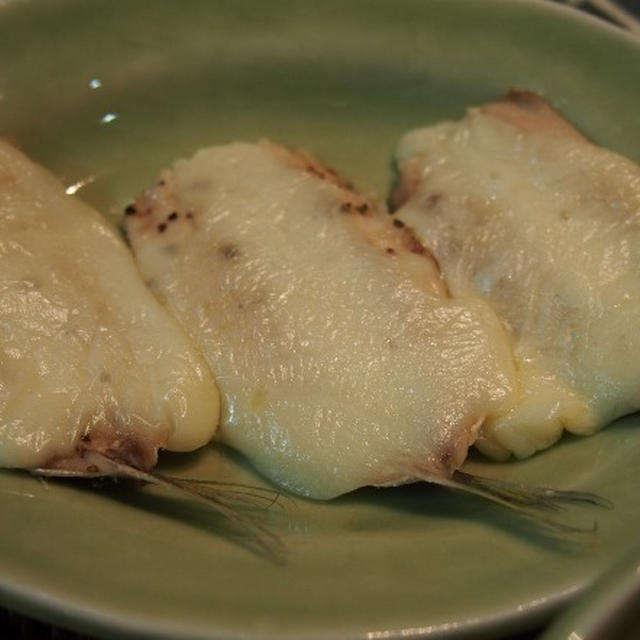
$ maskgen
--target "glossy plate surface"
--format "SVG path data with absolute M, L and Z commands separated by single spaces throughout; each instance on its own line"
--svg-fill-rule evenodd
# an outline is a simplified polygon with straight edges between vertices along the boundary
M 311 150 L 366 190 L 384 197 L 389 181 L 389 157 L 400 134 L 413 127 L 463 115 L 464 107 L 500 97 L 509 86 L 527 87 L 546 96 L 592 138 L 640 161 L 640 46 L 622 33 L 552 4 L 509 0 L 247 1 L 16 1 L 0 2 L 0 134 L 16 140 L 33 158 L 54 170 L 71 189 L 116 220 L 123 206 L 170 161 L 209 144 L 264 137 Z M 0 472 L 0 602 L 6 605 L 78 629 L 108 636 L 206 638 L 373 638 L 430 634 L 444 637 L 503 634 L 539 623 L 599 574 L 619 551 L 634 542 L 640 529 L 640 418 L 632 415 L 589 439 L 567 438 L 555 448 L 528 461 L 498 465 L 473 460 L 469 470 L 510 480 L 597 492 L 615 502 L 615 509 L 584 514 L 582 522 L 598 518 L 598 531 L 559 542 L 495 506 L 436 487 L 364 490 L 323 505 L 292 499 L 264 512 L 265 519 L 290 550 L 282 565 L 251 553 L 198 508 L 158 492 L 125 486 L 83 487 L 70 483 L 41 481 L 16 472 Z M 192 476 L 258 484 L 261 480 L 236 456 L 212 448 L 194 455 L 163 457 L 162 470 Z
M 622 640 L 640 637 L 640 549 L 635 547 L 630 551 L 628 550 L 608 569 L 564 612 L 552 623 L 539 640 Z

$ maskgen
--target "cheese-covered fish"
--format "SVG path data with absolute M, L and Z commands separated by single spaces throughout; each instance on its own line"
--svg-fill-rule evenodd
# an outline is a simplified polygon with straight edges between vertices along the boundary
M 483 451 L 498 457 L 529 455 L 554 443 L 565 429 L 577 434 L 590 434 L 617 417 L 640 409 L 640 166 L 590 142 L 535 94 L 515 90 L 501 101 L 474 108 L 460 122 L 447 122 L 406 134 L 396 153 L 398 180 L 392 199 L 396 220 L 406 223 L 433 251 L 454 296 L 477 295 L 491 304 L 513 337 L 518 376 L 518 399 L 508 411 L 489 415 L 477 443 Z
M 157 184 L 126 209 L 125 228 L 139 266 L 155 293 L 198 344 L 214 372 L 223 396 L 220 440 L 245 453 L 265 475 L 289 490 L 315 498 L 330 498 L 364 485 L 395 485 L 419 479 L 447 480 L 462 463 L 486 416 L 499 415 L 510 402 L 515 376 L 509 341 L 491 309 L 480 299 L 451 298 L 434 259 L 408 229 L 392 225 L 388 214 L 360 195 L 334 173 L 308 156 L 265 142 L 257 145 L 240 143 L 206 149 L 162 174 Z
M 38 166 L 10 144 L 0 141 L 0 466 L 72 474 L 117 474 L 124 469 L 147 471 L 155 465 L 158 450 L 190 451 L 210 441 L 219 420 L 219 394 L 209 368 L 186 335 L 146 288 L 124 243 L 99 215 L 76 198 L 66 195 L 61 184 L 46 170 Z

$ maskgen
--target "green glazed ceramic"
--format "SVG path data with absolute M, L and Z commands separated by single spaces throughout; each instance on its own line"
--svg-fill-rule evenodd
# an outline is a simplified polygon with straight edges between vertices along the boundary
M 539 640 L 627 640 L 640 637 L 640 549 L 635 547 L 630 551 L 625 552 L 583 595 L 552 623 Z
M 71 189 L 116 221 L 123 206 L 169 162 L 207 144 L 264 137 L 311 150 L 372 194 L 384 197 L 390 180 L 389 159 L 398 137 L 409 128 L 461 116 L 466 106 L 500 97 L 512 85 L 541 92 L 592 138 L 640 161 L 640 45 L 623 33 L 555 4 L 512 0 L 270 0 L 5 1 L 0 3 L 0 134 L 13 140 L 35 159 L 52 169 Z M 0 471 L 0 601 L 4 605 L 53 622 L 106 637 L 147 638 L 295 638 L 494 637 L 540 624 L 593 580 L 619 552 L 636 540 L 640 525 L 640 418 L 632 416 L 587 439 L 567 438 L 552 449 L 526 461 L 494 465 L 474 457 L 467 469 L 507 480 L 597 492 L 615 503 L 614 509 L 586 511 L 575 517 L 588 526 L 597 519 L 597 531 L 557 538 L 494 505 L 438 487 L 416 486 L 385 490 L 365 489 L 325 504 L 285 498 L 258 514 L 289 550 L 281 563 L 252 552 L 244 540 L 197 506 L 159 491 L 125 484 L 91 485 L 39 480 L 19 472 Z M 163 456 L 160 469 L 174 474 L 258 485 L 263 481 L 235 454 L 212 447 L 191 456 Z

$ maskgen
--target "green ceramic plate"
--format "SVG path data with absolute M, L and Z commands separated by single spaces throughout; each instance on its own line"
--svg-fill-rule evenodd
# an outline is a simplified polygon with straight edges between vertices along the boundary
M 640 548 L 634 547 L 631 551 L 627 550 L 618 560 L 561 615 L 552 623 L 539 640 L 625 640 L 640 637 Z
M 530 88 L 548 97 L 593 138 L 640 161 L 640 45 L 619 32 L 555 5 L 511 0 L 223 1 L 5 1 L 0 3 L 0 133 L 13 139 L 70 185 L 83 185 L 78 194 L 112 216 L 167 163 L 201 145 L 266 136 L 291 145 L 307 147 L 373 193 L 384 195 L 389 181 L 389 158 L 398 136 L 411 127 L 461 115 L 465 106 L 498 97 L 511 85 Z M 45 482 L 14 472 L 0 472 L 0 598 L 3 604 L 61 624 L 107 636 L 170 638 L 366 638 L 497 635 L 538 624 L 592 580 L 618 551 L 634 541 L 640 528 L 640 418 L 631 416 L 590 439 L 567 438 L 555 448 L 526 462 L 496 465 L 473 460 L 471 469 L 506 479 L 597 492 L 615 501 L 615 509 L 584 515 L 598 520 L 598 531 L 559 542 L 521 520 L 479 500 L 429 486 L 362 491 L 322 505 L 292 499 L 263 513 L 290 551 L 281 565 L 247 551 L 242 541 L 194 506 L 154 491 Z M 162 458 L 164 471 L 256 484 L 261 481 L 239 458 L 213 448 L 192 456 Z

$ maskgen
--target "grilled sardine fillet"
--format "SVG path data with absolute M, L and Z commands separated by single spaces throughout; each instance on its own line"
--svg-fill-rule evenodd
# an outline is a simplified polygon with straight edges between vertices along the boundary
M 306 155 L 265 142 L 256 145 L 239 143 L 202 150 L 162 174 L 157 184 L 127 208 L 126 231 L 140 268 L 155 293 L 199 345 L 216 376 L 223 398 L 220 439 L 248 456 L 264 474 L 288 490 L 325 500 L 364 485 L 392 485 L 423 478 L 446 477 L 461 464 L 485 417 L 500 411 L 510 400 L 515 377 L 508 339 L 493 311 L 482 301 L 451 298 L 432 257 L 408 230 L 392 226 L 390 218 L 331 171 Z
M 94 461 L 89 464 L 86 454 L 91 451 L 143 470 L 154 465 L 158 448 L 191 450 L 211 440 L 219 418 L 219 394 L 209 369 L 184 332 L 148 291 L 122 239 L 91 208 L 65 193 L 62 185 L 50 174 L 7 143 L 0 141 L 0 467 L 35 468 L 99 472 Z
M 454 296 L 478 295 L 492 306 L 512 334 L 519 377 L 519 401 L 502 416 L 488 418 L 478 444 L 484 451 L 500 458 L 512 453 L 523 458 L 554 443 L 565 429 L 576 434 L 590 434 L 616 418 L 640 408 L 640 166 L 592 143 L 534 93 L 513 90 L 504 100 L 471 109 L 462 121 L 445 123 L 407 133 L 396 152 L 398 182 L 391 200 L 397 210 L 396 219 L 403 221 L 433 250 Z

